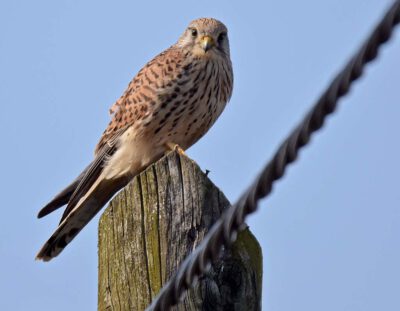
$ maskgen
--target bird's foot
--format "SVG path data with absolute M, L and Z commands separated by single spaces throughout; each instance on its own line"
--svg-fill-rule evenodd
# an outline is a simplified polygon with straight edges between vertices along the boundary
M 169 142 L 170 143 L 166 143 L 166 145 L 167 151 L 165 152 L 173 151 L 177 151 L 180 155 L 182 155 L 186 156 L 185 151 L 177 144 Z

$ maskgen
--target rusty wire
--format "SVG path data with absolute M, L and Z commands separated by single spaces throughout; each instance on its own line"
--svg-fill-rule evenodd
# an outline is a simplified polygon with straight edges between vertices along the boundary
M 327 116 L 335 110 L 339 98 L 347 94 L 352 83 L 361 76 L 364 66 L 377 57 L 379 47 L 389 39 L 393 29 L 400 21 L 400 0 L 394 2 L 394 3 L 359 50 L 332 82 L 302 121 L 281 145 L 272 159 L 261 172 L 249 188 L 231 208 L 227 209 L 212 227 L 194 252 L 183 261 L 175 274 L 164 286 L 146 311 L 155 311 L 168 310 L 178 303 L 188 289 L 196 283 L 197 279 L 205 273 L 211 265 L 212 261 L 216 260 L 223 246 L 229 246 L 236 238 L 237 232 L 243 225 L 246 216 L 254 212 L 257 208 L 259 200 L 267 196 L 272 190 L 273 183 L 282 177 L 288 164 L 295 160 L 300 149 L 309 142 L 312 133 L 321 128 Z

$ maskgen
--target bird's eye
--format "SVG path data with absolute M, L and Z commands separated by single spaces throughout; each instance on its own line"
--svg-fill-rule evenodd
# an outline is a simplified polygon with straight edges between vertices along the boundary
M 192 28 L 191 31 L 192 37 L 196 37 L 198 33 L 196 29 Z
M 218 37 L 218 42 L 220 45 L 226 36 L 226 33 L 224 32 L 222 33 L 220 33 Z

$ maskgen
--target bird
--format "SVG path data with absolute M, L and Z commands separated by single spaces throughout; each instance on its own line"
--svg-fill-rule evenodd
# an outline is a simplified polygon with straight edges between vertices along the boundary
M 233 86 L 233 73 L 227 27 L 219 20 L 212 18 L 199 18 L 192 21 L 174 44 L 149 61 L 134 77 L 123 94 L 109 109 L 111 120 L 102 135 L 95 149 L 94 159 L 75 180 L 57 195 L 38 212 L 39 219 L 61 207 L 66 206 L 58 226 L 54 232 L 41 248 L 36 257 L 37 260 L 48 261 L 59 255 L 62 251 L 115 194 L 141 172 L 171 150 L 175 150 L 182 153 L 200 139 L 216 121 L 231 98 Z

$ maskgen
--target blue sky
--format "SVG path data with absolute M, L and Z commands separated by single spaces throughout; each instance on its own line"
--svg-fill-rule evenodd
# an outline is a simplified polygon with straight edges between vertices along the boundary
M 302 117 L 324 88 L 364 39 L 391 2 L 387 0 L 221 1 L 143 1 L 14 1 L 0 2 L 0 131 L 3 135 L 0 159 L 2 173 L 0 192 L 2 200 L 0 223 L 0 277 L 0 310 L 95 310 L 97 305 L 97 218 L 93 220 L 57 259 L 47 264 L 34 261 L 34 255 L 56 226 L 60 212 L 38 221 L 36 215 L 41 206 L 80 172 L 92 158 L 94 146 L 108 121 L 108 109 L 124 90 L 130 80 L 149 59 L 175 42 L 191 19 L 210 15 L 223 20 L 229 29 L 236 84 L 232 100 L 212 130 L 187 153 L 203 168 L 211 171 L 210 177 L 233 203 L 283 139 Z M 349 96 L 341 100 L 338 111 L 305 149 L 255 215 L 249 218 L 249 224 L 262 246 L 264 255 L 263 310 L 363 310 L 399 310 L 400 266 L 400 193 L 398 189 L 400 148 L 399 131 L 400 34 L 398 29 L 392 41 L 382 49 L 378 60 L 368 67 L 363 78 L 354 85 Z

